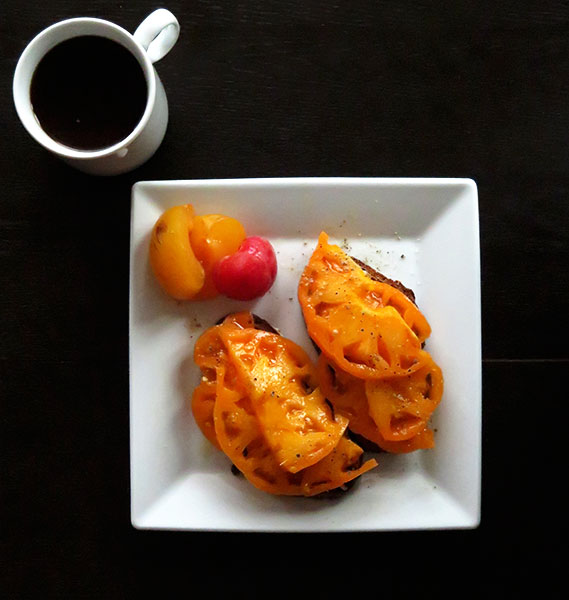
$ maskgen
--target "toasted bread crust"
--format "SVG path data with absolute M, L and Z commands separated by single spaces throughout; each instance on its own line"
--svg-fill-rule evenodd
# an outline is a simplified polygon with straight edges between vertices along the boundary
M 269 322 L 255 314 L 252 314 L 254 323 L 255 329 L 262 330 L 279 335 L 281 333 L 269 323 Z M 225 319 L 229 315 L 225 315 L 218 320 L 215 324 L 220 325 Z
M 255 314 L 253 314 L 254 325 L 256 329 L 262 330 L 279 335 L 281 335 L 279 331 L 270 324 L 269 322 Z
M 415 295 L 413 291 L 405 286 L 399 281 L 388 278 L 381 273 L 357 258 L 351 257 L 354 262 L 364 270 L 369 277 L 375 281 L 387 284 L 399 290 L 416 305 Z

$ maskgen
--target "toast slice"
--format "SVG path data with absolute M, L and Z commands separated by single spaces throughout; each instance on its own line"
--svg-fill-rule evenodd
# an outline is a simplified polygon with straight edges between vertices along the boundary
M 310 469 L 317 469 L 319 474 L 325 479 L 321 482 L 313 472 L 311 477 L 316 477 L 315 481 L 319 481 L 318 486 L 325 482 L 326 474 L 324 464 L 328 461 L 339 463 L 346 460 L 344 457 L 351 457 L 345 463 L 343 468 L 346 473 L 353 472 L 354 479 L 350 479 L 342 484 L 335 488 L 308 495 L 306 497 L 331 498 L 335 498 L 352 488 L 355 482 L 360 477 L 354 473 L 362 468 L 369 470 L 368 463 L 377 463 L 369 459 L 364 466 L 364 459 L 362 450 L 358 446 L 348 435 L 344 434 L 340 439 L 337 445 L 328 456 L 323 457 L 322 461 L 313 465 Z M 282 335 L 277 329 L 266 320 L 250 312 L 250 318 L 253 322 L 254 329 L 272 334 L 278 336 Z M 232 473 L 237 476 L 244 476 L 238 465 L 239 461 L 235 465 L 235 459 L 230 468 Z M 311 394 L 316 389 L 315 384 L 317 385 L 314 380 L 307 389 L 306 384 L 303 382 L 307 394 Z M 328 401 L 323 398 L 328 406 L 334 419 L 334 411 L 332 406 Z M 217 321 L 216 325 L 221 325 L 229 315 L 226 315 Z M 296 476 L 300 485 L 300 476 L 303 471 L 299 470 Z M 295 475 L 293 474 L 289 476 L 294 479 Z M 343 453 L 348 451 L 348 455 Z M 344 419 L 342 416 L 337 418 Z

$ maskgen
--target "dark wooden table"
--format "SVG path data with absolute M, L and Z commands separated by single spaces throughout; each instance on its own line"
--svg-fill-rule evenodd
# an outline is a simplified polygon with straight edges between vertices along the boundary
M 11 97 L 11 79 L 18 57 L 31 37 L 53 22 L 73 16 L 99 16 L 132 30 L 157 4 L 149 1 L 51 0 L 42 3 L 4 0 L 0 9 L 1 86 L 0 233 L 2 536 L 3 598 L 120 598 L 179 582 L 185 594 L 247 591 L 253 597 L 282 586 L 296 594 L 303 589 L 375 593 L 452 589 L 454 575 L 461 576 L 460 588 L 484 589 L 487 574 L 497 573 L 491 589 L 507 598 L 538 572 L 549 591 L 540 597 L 556 597 L 556 577 L 565 547 L 566 500 L 558 486 L 567 476 L 564 454 L 567 418 L 569 242 L 569 2 L 565 0 L 323 2 L 295 0 L 233 1 L 171 0 L 166 6 L 178 16 L 182 30 L 179 42 L 158 67 L 170 101 L 170 126 L 161 149 L 147 164 L 128 175 L 95 179 L 72 170 L 36 145 L 18 122 Z M 197 534 L 135 531 L 129 521 L 128 361 L 128 273 L 130 189 L 136 180 L 300 176 L 417 176 L 470 177 L 477 181 L 480 199 L 483 323 L 483 482 L 481 526 L 476 530 L 377 534 L 281 535 Z M 312 582 L 300 586 L 297 579 L 308 570 Z

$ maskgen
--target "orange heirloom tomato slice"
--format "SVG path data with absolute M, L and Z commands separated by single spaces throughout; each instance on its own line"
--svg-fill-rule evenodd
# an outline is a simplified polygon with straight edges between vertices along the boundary
M 369 406 L 369 413 L 385 440 L 394 442 L 408 440 L 424 430 L 428 421 L 441 399 L 443 391 L 443 381 L 442 372 L 427 352 L 422 351 L 421 367 L 408 375 L 403 377 L 378 380 L 366 380 L 365 385 L 365 391 Z
M 413 437 L 408 440 L 392 442 L 384 440 L 380 446 L 384 450 L 387 452 L 396 454 L 409 453 L 417 450 L 434 448 L 435 444 L 433 431 L 426 426 L 425 426 L 423 430 Z
M 214 408 L 217 392 L 217 385 L 216 381 L 210 381 L 203 377 L 201 382 L 195 389 L 192 398 L 192 411 L 197 424 L 205 437 L 217 448 L 221 449 L 217 440 L 215 432 L 214 419 Z
M 242 224 L 234 218 L 218 214 L 195 216 L 190 236 L 190 243 L 197 258 L 203 267 L 205 275 L 204 285 L 195 298 L 199 300 L 213 298 L 219 293 L 213 282 L 213 270 L 218 261 L 226 256 L 236 253 L 246 236 L 245 230 Z
M 361 464 L 362 449 L 343 436 L 348 420 L 339 416 L 336 421 L 316 385 L 316 373 L 305 352 L 290 340 L 255 329 L 252 315 L 246 312 L 228 316 L 222 324 L 212 327 L 201 335 L 194 349 L 194 360 L 202 371 L 202 380 L 193 395 L 192 410 L 200 429 L 209 440 L 224 452 L 251 483 L 261 490 L 274 494 L 310 496 L 339 487 L 376 466 L 375 459 Z M 275 376 L 275 372 L 284 377 L 284 383 Z M 281 448 L 275 445 L 276 440 L 283 442 Z M 325 433 L 324 438 L 311 435 L 321 433 Z
M 220 449 L 215 433 L 213 414 L 214 406 L 217 394 L 217 382 L 219 369 L 223 368 L 224 377 L 226 382 L 230 381 L 235 388 L 237 384 L 237 374 L 235 368 L 229 363 L 226 349 L 219 335 L 221 324 L 208 329 L 198 338 L 194 350 L 194 361 L 202 372 L 202 382 L 195 388 L 192 398 L 192 411 L 197 424 L 204 435 L 211 443 Z M 224 320 L 223 326 L 227 328 L 241 328 L 253 326 L 253 319 L 251 314 L 247 312 L 232 314 Z
M 209 328 L 200 336 L 196 342 L 194 349 L 194 362 L 202 371 L 215 369 L 217 365 L 220 366 L 222 362 L 227 363 L 227 350 L 220 337 L 220 331 L 224 328 L 235 328 L 240 329 L 251 328 L 255 325 L 252 315 L 246 311 L 227 316 L 221 324 Z
M 348 428 L 352 431 L 381 446 L 383 439 L 380 435 L 376 425 L 369 415 L 369 408 L 365 391 L 365 381 L 357 378 L 340 370 L 329 361 L 322 353 L 318 358 L 317 365 L 318 380 L 322 391 L 328 400 L 332 403 L 335 413 L 346 417 L 349 421 Z
M 205 278 L 204 269 L 195 255 L 190 242 L 190 234 L 194 220 L 194 212 L 191 205 L 174 206 L 163 213 L 157 221 L 151 233 L 149 256 L 151 267 L 159 283 L 168 294 L 178 300 L 186 300 L 193 299 L 203 286 Z
M 292 341 L 276 334 L 255 329 L 221 328 L 220 335 L 229 356 L 248 392 L 250 403 L 266 440 L 280 467 L 294 474 L 317 462 L 332 451 L 345 431 L 348 420 L 340 415 L 335 419 L 317 383 L 315 368 L 305 351 Z
M 360 266 L 337 246 L 329 244 L 327 233 L 321 232 L 318 243 L 300 279 L 298 295 L 309 335 L 328 358 L 344 371 L 361 379 L 374 379 L 397 376 L 412 372 L 420 367 L 421 345 L 430 334 L 430 326 L 415 304 L 400 291 L 390 285 L 372 280 Z
M 377 460 L 369 459 L 359 467 L 363 453 L 362 448 L 343 435 L 334 450 L 323 459 L 311 467 L 301 472 L 303 475 L 301 483 L 301 487 L 305 496 L 312 496 L 329 490 L 338 488 L 377 466 Z
M 354 432 L 373 442 L 382 449 L 390 453 L 406 453 L 421 449 L 426 449 L 434 447 L 434 437 L 432 432 L 426 425 L 411 438 L 403 441 L 390 441 L 384 438 L 370 414 L 370 409 L 366 393 L 367 382 L 344 372 L 328 360 L 324 355 L 320 355 L 317 365 L 318 380 L 321 388 L 327 399 L 332 403 L 335 412 L 349 418 L 348 428 Z
M 279 495 L 297 495 L 312 496 L 341 486 L 376 466 L 376 461 L 372 459 L 358 466 L 362 452 L 361 448 L 344 437 L 340 438 L 337 445 L 329 454 L 316 464 L 296 473 L 292 473 L 280 467 L 276 458 L 268 444 L 256 418 L 250 400 L 246 397 L 224 385 L 224 374 L 221 368 L 217 398 L 214 407 L 214 419 L 217 438 L 222 449 L 234 464 L 255 487 L 269 493 Z

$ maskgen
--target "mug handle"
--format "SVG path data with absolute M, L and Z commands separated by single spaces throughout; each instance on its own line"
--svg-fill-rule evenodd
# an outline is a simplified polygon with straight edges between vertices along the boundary
M 177 19 L 171 12 L 162 8 L 154 11 L 144 19 L 133 34 L 134 39 L 143 46 L 146 51 L 151 62 L 154 63 L 163 58 L 172 48 L 178 39 L 180 27 Z

